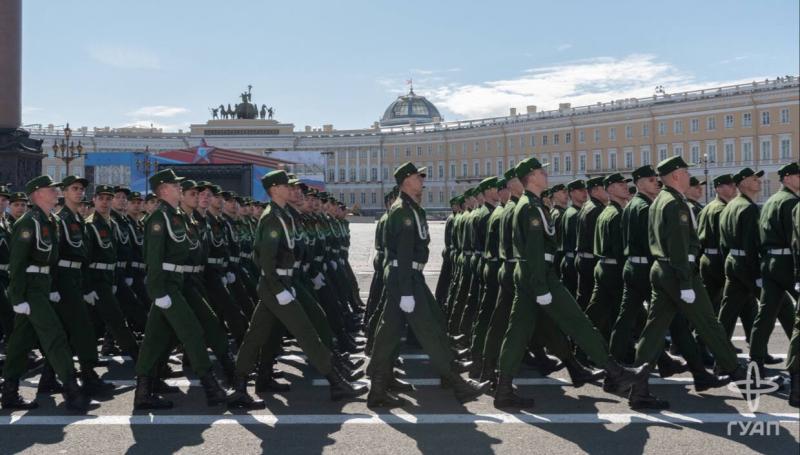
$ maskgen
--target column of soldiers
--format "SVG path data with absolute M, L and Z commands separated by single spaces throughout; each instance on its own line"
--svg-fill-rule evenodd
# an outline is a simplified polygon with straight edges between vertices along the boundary
M 39 405 L 19 394 L 20 379 L 41 367 L 37 394 L 62 394 L 67 409 L 83 413 L 97 405 L 93 398 L 113 396 L 116 387 L 94 371 L 108 362 L 97 353 L 118 351 L 135 361 L 134 409 L 170 409 L 174 404 L 165 396 L 180 392 L 163 379 L 185 375 L 199 378 L 209 406 L 251 409 L 264 408 L 264 402 L 249 395 L 247 388 L 254 371 L 256 394 L 289 390 L 274 367 L 288 339 L 293 337 L 330 384 L 333 400 L 363 396 L 367 388 L 352 382 L 363 376 L 363 360 L 349 357 L 362 349 L 353 336 L 360 329 L 363 311 L 353 271 L 348 261 L 349 234 L 344 204 L 306 185 L 284 171 L 272 171 L 261 180 L 272 200 L 267 204 L 240 197 L 210 182 L 186 180 L 169 169 L 154 174 L 149 180 L 153 193 L 144 196 L 125 187 L 96 185 L 91 200 L 85 198 L 88 180 L 71 175 L 59 183 L 44 175 L 29 181 L 23 193 L 0 187 L 0 319 L 4 352 L 0 405 L 5 409 L 33 409 Z M 169 365 L 172 354 L 183 353 L 183 371 L 173 371 Z M 209 349 L 225 376 L 224 387 L 217 378 Z
M 602 379 L 604 391 L 626 395 L 632 409 L 667 409 L 670 403 L 651 394 L 648 385 L 652 370 L 664 378 L 688 371 L 698 392 L 746 378 L 746 366 L 739 364 L 731 338 L 737 319 L 742 322 L 750 349 L 749 357 L 766 377 L 765 365 L 781 362 L 766 351 L 777 319 L 791 343 L 786 367 L 790 374 L 790 405 L 798 406 L 800 387 L 798 353 L 800 239 L 800 169 L 795 161 L 778 169 L 781 187 L 760 209 L 756 202 L 764 172 L 748 168 L 704 182 L 689 175 L 690 164 L 675 156 L 653 166 L 639 167 L 629 179 L 619 173 L 548 187 L 545 165 L 530 157 L 499 177 L 489 177 L 450 201 L 452 213 L 445 222 L 443 265 L 435 293 L 436 310 L 424 299 L 425 327 L 411 320 L 416 309 L 402 300 L 426 295 L 415 280 L 404 282 L 402 289 L 415 295 L 399 299 L 396 313 L 387 313 L 392 301 L 381 294 L 394 261 L 387 242 L 397 242 L 397 233 L 386 229 L 392 213 L 403 207 L 403 201 L 393 203 L 397 191 L 386 195 L 388 213 L 379 221 L 376 236 L 376 276 L 369 303 L 385 310 L 379 323 L 373 313 L 371 327 L 389 323 L 386 317 L 405 318 L 418 337 L 420 329 L 439 341 L 435 349 L 423 343 L 424 349 L 449 361 L 461 346 L 469 349 L 470 362 L 462 362 L 470 377 L 489 383 L 497 408 L 528 408 L 534 400 L 519 396 L 511 384 L 523 360 L 546 375 L 566 366 L 575 387 Z M 413 253 L 426 234 L 421 231 L 398 250 Z M 717 195 L 705 208 L 699 202 L 708 183 Z M 411 217 L 398 215 L 398 223 L 414 227 Z M 381 341 L 376 337 L 370 346 L 374 355 Z M 392 395 L 383 404 L 403 404 Z M 392 321 L 394 330 L 401 330 L 404 321 Z M 425 259 L 411 264 L 411 276 Z M 397 171 L 414 167 L 408 162 Z

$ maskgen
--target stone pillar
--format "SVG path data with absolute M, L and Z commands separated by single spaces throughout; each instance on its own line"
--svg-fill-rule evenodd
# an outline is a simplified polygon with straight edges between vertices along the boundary
M 40 174 L 42 155 L 41 140 L 30 139 L 28 132 L 19 128 L 21 124 L 21 28 L 22 0 L 1 0 L 0 5 L 0 74 L 0 182 L 12 184 L 13 190 L 17 191 L 22 189 L 27 181 Z

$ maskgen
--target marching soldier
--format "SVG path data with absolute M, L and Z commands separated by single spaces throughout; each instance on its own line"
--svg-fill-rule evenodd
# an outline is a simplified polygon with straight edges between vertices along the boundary
M 14 322 L 14 313 L 6 294 L 9 284 L 9 277 L 8 272 L 9 268 L 10 246 L 12 234 L 12 223 L 10 222 L 6 212 L 9 202 L 10 193 L 7 185 L 0 185 L 0 329 L 2 329 L 3 341 L 7 342 L 13 328 Z
M 794 407 L 800 407 L 800 305 L 798 305 L 795 316 L 794 327 L 787 356 L 786 367 L 790 375 L 790 392 L 788 400 L 789 404 Z M 794 276 L 795 284 L 794 288 L 795 292 L 800 293 L 800 204 L 796 204 L 792 212 L 793 220 L 792 244 L 794 260 Z
M 594 285 L 594 269 L 598 259 L 594 254 L 594 234 L 597 219 L 608 202 L 608 195 L 603 187 L 604 177 L 596 177 L 589 179 L 586 183 L 589 194 L 589 200 L 582 206 L 578 215 L 577 226 L 575 267 L 577 274 L 577 293 L 576 300 L 581 308 L 585 310 L 589 303 Z
M 24 192 L 15 192 L 10 194 L 9 203 L 9 210 L 7 217 L 9 224 L 12 225 L 27 212 L 29 201 L 28 195 Z
M 63 385 L 63 393 L 67 408 L 79 412 L 87 411 L 91 403 L 78 384 L 73 369 L 72 354 L 64 328 L 53 305 L 59 303 L 60 295 L 52 290 L 51 267 L 55 267 L 58 261 L 58 219 L 50 213 L 56 205 L 60 183 L 45 175 L 30 180 L 26 185 L 26 191 L 33 203 L 33 208 L 19 218 L 13 227 L 9 264 L 10 284 L 7 292 L 15 315 L 14 328 L 8 341 L 0 401 L 3 409 L 35 409 L 39 404 L 23 399 L 19 393 L 19 381 L 27 368 L 28 354 L 37 343 Z
M 573 297 L 577 297 L 577 286 L 578 280 L 575 256 L 577 237 L 578 216 L 583 205 L 585 204 L 589 197 L 585 182 L 579 179 L 571 181 L 567 185 L 567 189 L 571 204 L 559 218 L 559 224 L 562 226 L 556 230 L 562 232 L 561 241 L 559 245 L 564 257 L 561 263 L 561 276 L 565 286 Z
M 459 201 L 458 196 L 450 199 L 449 203 L 451 208 L 451 213 L 447 218 L 445 222 L 444 235 L 444 247 L 442 253 L 443 261 L 435 292 L 435 296 L 437 301 L 442 308 L 445 308 L 447 296 L 447 291 L 453 275 L 453 262 L 452 258 L 453 248 L 453 232 L 455 216 L 462 210 L 462 205 Z M 381 276 L 377 268 L 374 276 Z M 391 204 L 386 205 L 387 213 Z
M 562 278 L 562 273 L 561 266 L 564 256 L 564 252 L 561 245 L 563 236 L 563 224 L 561 218 L 566 212 L 569 201 L 569 194 L 566 185 L 562 184 L 558 184 L 549 189 L 553 206 L 550 213 L 553 223 L 556 228 L 556 234 L 558 249 L 555 257 L 556 271 L 559 278 Z
M 725 281 L 724 267 L 725 259 L 720 249 L 719 223 L 721 214 L 727 203 L 736 196 L 737 191 L 732 174 L 722 174 L 712 179 L 717 196 L 705 206 L 698 217 L 698 236 L 701 243 L 702 255 L 700 262 L 700 272 L 702 280 L 711 300 L 715 313 L 718 315 Z
M 686 197 L 696 218 L 698 218 L 701 211 L 703 209 L 703 205 L 699 202 L 703 195 L 707 182 L 700 180 L 692 175 L 690 178 L 690 187 L 686 194 Z
M 368 402 L 369 406 L 394 407 L 405 405 L 405 400 L 390 393 L 387 387 L 397 346 L 405 318 L 425 351 L 430 355 L 431 364 L 452 387 L 458 400 L 463 403 L 475 399 L 489 387 L 488 382 L 480 384 L 461 377 L 453 363 L 453 356 L 449 348 L 449 340 L 445 332 L 443 316 L 422 274 L 429 253 L 428 246 L 430 241 L 425 211 L 420 205 L 425 169 L 418 169 L 410 162 L 397 167 L 394 174 L 400 193 L 391 209 L 386 223 L 384 239 L 386 250 L 385 284 L 387 291 L 387 301 L 375 337 L 372 359 L 372 379 Z
M 775 324 L 776 318 L 780 319 L 787 336 L 791 338 L 794 319 L 792 303 L 787 297 L 790 293 L 796 302 L 799 294 L 794 288 L 795 281 L 792 272 L 792 251 L 791 246 L 793 226 L 798 220 L 792 218 L 794 207 L 800 203 L 800 167 L 796 161 L 781 167 L 777 172 L 783 187 L 769 198 L 762 209 L 758 226 L 761 251 L 761 273 L 763 285 L 761 289 L 758 311 L 750 337 L 750 358 L 762 367 L 767 359 L 767 345 Z

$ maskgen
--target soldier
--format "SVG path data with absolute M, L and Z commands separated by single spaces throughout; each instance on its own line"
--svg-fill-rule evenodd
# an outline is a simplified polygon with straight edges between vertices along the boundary
M 12 225 L 27 212 L 29 202 L 28 195 L 24 192 L 15 192 L 10 194 L 9 203 L 9 211 L 7 215 L 8 222 Z
M 0 329 L 2 329 L 3 341 L 7 342 L 13 328 L 14 320 L 14 313 L 10 304 L 7 298 L 6 291 L 9 285 L 9 279 L 8 272 L 9 268 L 10 246 L 12 231 L 12 226 L 6 212 L 9 202 L 10 192 L 7 185 L 0 185 Z
M 182 293 L 184 281 L 184 272 L 190 249 L 189 235 L 183 211 L 178 207 L 181 196 L 180 184 L 184 179 L 176 176 L 172 169 L 165 169 L 150 176 L 149 183 L 161 201 L 160 206 L 148 217 L 145 228 L 145 260 L 147 271 L 146 283 L 148 295 L 154 299 L 153 307 L 149 313 L 141 348 L 136 365 L 136 388 L 134 398 L 134 409 L 138 410 L 171 408 L 173 403 L 158 396 L 153 388 L 157 368 L 170 344 L 174 335 L 184 347 L 184 355 L 190 359 L 192 368 L 199 377 L 205 392 L 207 404 L 212 406 L 239 399 L 236 395 L 229 395 L 219 384 L 214 375 L 204 339 L 203 328 Z
M 739 380 L 742 375 L 733 348 L 722 326 L 715 317 L 706 291 L 700 279 L 695 265 L 700 246 L 695 227 L 696 221 L 689 205 L 683 194 L 689 187 L 688 165 L 679 155 L 659 162 L 658 169 L 664 188 L 655 199 L 648 212 L 648 235 L 650 254 L 655 260 L 651 268 L 650 275 L 653 290 L 646 323 L 636 349 L 635 365 L 646 365 L 656 360 L 663 350 L 665 335 L 677 312 L 683 314 L 697 331 L 702 340 L 715 356 L 719 370 Z M 633 386 L 629 396 L 629 405 L 634 409 L 665 409 L 669 407 L 669 403 L 654 396 L 649 392 L 649 384 L 645 382 Z M 729 378 L 717 378 L 722 386 Z
M 132 191 L 126 186 L 114 186 L 113 193 L 111 216 L 117 248 L 117 265 L 115 269 L 115 283 L 116 289 L 115 294 L 133 330 L 142 334 L 146 323 L 148 307 L 144 304 L 146 296 L 138 297 L 133 290 L 134 282 L 134 269 L 132 265 L 134 255 L 137 247 L 127 216 L 128 199 Z
M 145 212 L 147 215 L 151 214 L 158 208 L 159 202 L 158 197 L 153 192 L 149 192 L 145 197 Z
M 583 205 L 585 204 L 589 197 L 585 182 L 579 179 L 571 181 L 566 185 L 571 203 L 562 216 L 559 217 L 561 228 L 557 228 L 557 233 L 559 230 L 563 233 L 561 237 L 560 250 L 563 254 L 564 258 L 561 263 L 561 275 L 564 285 L 573 297 L 577 297 L 577 289 L 578 277 L 577 275 L 575 255 L 577 240 L 577 236 L 578 216 Z
M 701 210 L 703 209 L 703 205 L 699 202 L 703 197 L 704 191 L 707 184 L 705 180 L 700 180 L 693 176 L 690 176 L 690 187 L 686 194 L 686 197 L 689 202 L 695 217 L 698 218 Z
M 607 205 L 597 218 L 594 234 L 593 253 L 598 260 L 594 272 L 594 287 L 586 313 L 594 325 L 606 339 L 610 340 L 612 326 L 617 319 L 623 290 L 623 279 L 622 274 L 624 258 L 624 246 L 622 236 L 622 208 L 627 202 L 629 195 L 627 183 L 632 180 L 619 173 L 613 173 L 604 178 L 603 185 L 609 200 Z
M 793 209 L 800 201 L 800 167 L 796 161 L 783 166 L 777 171 L 783 187 L 769 198 L 762 209 L 758 226 L 761 248 L 761 273 L 763 285 L 761 289 L 758 311 L 753 326 L 750 339 L 750 358 L 762 367 L 767 359 L 767 345 L 774 326 L 776 318 L 780 319 L 787 336 L 791 338 L 794 320 L 793 307 L 789 294 L 797 301 L 798 293 L 794 288 L 795 281 L 792 272 L 792 253 L 791 246 L 793 225 L 798 221 L 792 218 Z
M 143 253 L 144 228 L 143 215 L 143 200 L 140 192 L 132 191 L 129 197 L 126 212 L 126 221 L 130 236 L 131 248 L 130 267 L 133 281 L 132 285 L 132 289 L 139 300 L 139 304 L 143 307 L 145 311 L 149 311 L 149 304 L 150 300 L 147 295 L 144 280 L 146 274 Z
M 714 178 L 712 182 L 717 196 L 705 206 L 698 217 L 698 236 L 700 240 L 703 254 L 700 261 L 700 274 L 710 297 L 715 314 L 719 313 L 720 306 L 725 279 L 724 265 L 725 259 L 721 252 L 719 244 L 719 225 L 720 215 L 728 202 L 736 197 L 737 191 L 732 174 L 723 174 Z
M 374 272 L 370 288 L 365 317 L 367 324 L 367 353 L 371 352 L 371 348 L 375 330 L 379 317 L 375 317 L 382 309 L 382 298 L 384 289 L 383 276 L 383 270 L 385 255 L 385 250 L 383 244 L 383 232 L 389 209 L 396 198 L 394 189 L 384 195 L 384 203 L 387 211 L 381 216 L 376 225 L 376 231 L 374 241 L 375 255 L 373 259 L 373 268 Z M 447 237 L 447 228 L 445 236 Z
M 750 335 L 756 312 L 756 294 L 762 286 L 759 258 L 761 249 L 758 231 L 759 207 L 754 201 L 761 190 L 761 178 L 764 174 L 763 170 L 756 172 L 749 168 L 743 168 L 733 177 L 740 194 L 727 204 L 720 215 L 720 247 L 725 257 L 725 282 L 719 315 L 719 319 L 726 331 L 729 338 L 732 336 L 737 318 L 741 317 L 745 332 Z
M 296 295 L 291 282 L 295 260 L 293 252 L 295 239 L 289 230 L 291 222 L 286 207 L 290 197 L 289 178 L 285 171 L 280 170 L 267 173 L 262 179 L 262 184 L 272 200 L 260 220 L 255 239 L 255 259 L 261 271 L 258 289 L 260 300 L 255 309 L 247 332 L 238 353 L 236 363 L 236 389 L 238 396 L 232 405 L 248 409 L 264 409 L 264 401 L 254 399 L 247 394 L 248 376 L 254 367 L 262 349 L 279 323 L 283 323 L 287 330 L 295 336 L 299 345 L 307 355 L 311 364 L 329 380 L 332 400 L 360 396 L 367 391 L 363 386 L 353 386 L 342 377 L 343 367 L 339 361 L 323 343 L 303 308 L 296 299 Z
M 582 206 L 578 215 L 577 226 L 575 267 L 577 274 L 577 293 L 576 300 L 581 308 L 585 310 L 589 303 L 594 286 L 594 268 L 598 259 L 594 254 L 594 234 L 597 219 L 608 202 L 608 195 L 603 186 L 604 177 L 594 177 L 586 181 L 590 199 Z
M 442 308 L 445 308 L 447 296 L 447 291 L 453 275 L 453 260 L 452 256 L 453 250 L 453 230 L 455 217 L 462 209 L 462 205 L 457 197 L 450 199 L 449 204 L 451 208 L 451 213 L 447 218 L 445 222 L 444 235 L 444 247 L 442 253 L 443 260 L 435 292 L 435 296 L 437 301 Z M 376 276 L 383 275 L 376 270 Z M 387 213 L 390 205 L 387 205 Z
M 60 182 L 54 182 L 49 176 L 45 175 L 30 180 L 26 185 L 26 191 L 33 203 L 32 210 L 21 216 L 13 226 L 9 264 L 10 284 L 7 293 L 15 315 L 14 328 L 9 339 L 3 373 L 4 379 L 0 401 L 3 409 L 35 409 L 39 404 L 22 399 L 19 393 L 19 381 L 27 368 L 28 354 L 38 342 L 47 360 L 63 384 L 63 395 L 68 409 L 79 412 L 87 411 L 91 403 L 77 382 L 73 369 L 72 354 L 65 331 L 53 306 L 60 300 L 59 292 L 52 291 L 51 270 L 58 262 L 58 219 L 50 213 L 56 204 Z
M 97 338 L 94 331 L 87 306 L 83 299 L 84 277 L 82 271 L 88 267 L 88 251 L 84 219 L 77 212 L 81 200 L 88 183 L 86 179 L 75 176 L 67 176 L 61 183 L 64 192 L 65 206 L 58 212 L 59 248 L 58 272 L 55 276 L 54 288 L 61 298 L 55 307 L 67 334 L 72 348 L 77 356 L 81 369 L 80 376 L 84 391 L 90 395 L 108 393 L 114 390 L 114 385 L 100 379 L 93 369 L 98 364 L 98 356 L 96 344 Z M 42 374 L 39 385 L 40 391 L 50 386 L 52 390 L 55 377 L 48 377 L 48 372 L 52 375 L 52 369 L 46 367 Z
M 420 204 L 425 172 L 424 168 L 418 170 L 412 163 L 406 162 L 393 172 L 401 193 L 390 210 L 385 229 L 384 241 L 387 250 L 385 276 L 387 300 L 375 337 L 372 359 L 372 381 L 368 401 L 368 406 L 393 407 L 402 406 L 406 401 L 395 396 L 387 388 L 397 345 L 403 325 L 403 315 L 423 348 L 430 356 L 432 366 L 443 376 L 453 389 L 458 400 L 463 403 L 475 399 L 489 387 L 488 382 L 480 384 L 460 376 L 454 364 L 444 326 L 443 316 L 431 292 L 426 285 L 422 273 L 429 254 L 428 245 L 430 241 L 425 211 Z
M 599 366 L 606 370 L 606 383 L 609 390 L 625 392 L 636 382 L 642 382 L 647 372 L 645 368 L 640 371 L 623 368 L 608 354 L 607 344 L 560 282 L 555 273 L 553 262 L 556 249 L 555 230 L 551 223 L 548 211 L 540 199 L 540 194 L 547 186 L 547 175 L 541 163 L 535 158 L 529 158 L 516 165 L 515 172 L 526 191 L 513 209 L 513 252 L 516 263 L 514 271 L 515 294 L 509 319 L 509 324 L 503 341 L 498 364 L 499 368 L 494 403 L 497 408 L 528 408 L 533 406 L 533 400 L 516 395 L 512 383 L 536 324 L 537 311 L 542 310 Z
M 796 407 L 800 407 L 800 305 L 798 305 L 795 316 L 794 327 L 787 356 L 786 365 L 787 370 L 790 374 L 790 391 L 788 401 L 791 406 Z M 794 261 L 794 278 L 795 282 L 794 291 L 800 293 L 800 204 L 796 204 L 792 214 L 793 218 L 792 245 Z
M 558 249 L 555 256 L 556 272 L 560 279 L 562 275 L 561 265 L 564 257 L 564 253 L 561 246 L 563 235 L 563 224 L 561 218 L 566 212 L 569 201 L 569 194 L 566 185 L 562 184 L 555 184 L 550 190 L 551 198 L 553 206 L 550 213 L 553 223 L 556 228 L 556 234 Z

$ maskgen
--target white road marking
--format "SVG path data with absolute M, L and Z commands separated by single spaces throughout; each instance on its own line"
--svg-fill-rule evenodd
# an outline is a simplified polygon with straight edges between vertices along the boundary
M 0 426 L 20 426 L 147 425 L 307 425 L 380 425 L 415 424 L 651 424 L 699 424 L 758 421 L 763 422 L 797 423 L 800 419 L 797 413 L 761 413 L 755 414 L 723 413 L 686 413 L 664 412 L 656 414 L 633 413 L 567 413 L 563 414 L 505 413 L 470 414 L 411 414 L 401 409 L 390 414 L 293 414 L 285 415 L 263 414 L 213 415 L 156 415 L 42 416 L 20 415 L 0 416 Z

